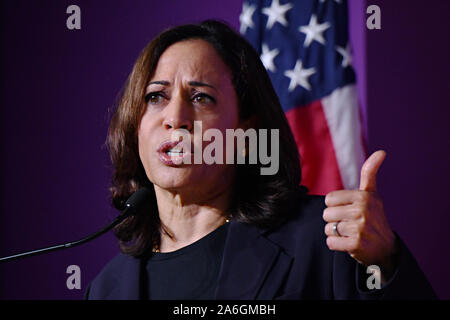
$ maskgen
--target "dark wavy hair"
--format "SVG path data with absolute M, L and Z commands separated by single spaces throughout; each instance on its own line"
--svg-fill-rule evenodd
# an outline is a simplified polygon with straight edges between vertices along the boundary
M 147 177 L 139 157 L 137 133 L 140 121 L 146 109 L 145 98 L 145 89 L 155 70 L 159 59 L 163 52 L 174 43 L 191 39 L 201 39 L 211 44 L 231 71 L 233 84 L 238 100 L 239 115 L 243 121 L 253 116 L 256 121 L 255 129 L 279 129 L 279 171 L 274 175 L 260 175 L 261 163 L 236 165 L 236 176 L 231 206 L 232 218 L 240 222 L 252 224 L 262 228 L 268 228 L 284 221 L 300 200 L 299 197 L 308 191 L 305 187 L 300 186 L 301 174 L 299 154 L 293 136 L 270 79 L 256 50 L 239 34 L 223 22 L 212 20 L 207 20 L 199 24 L 190 24 L 178 26 L 165 30 L 153 39 L 141 52 L 124 86 L 111 120 L 107 138 L 107 144 L 113 166 L 112 184 L 110 188 L 113 206 L 122 211 L 124 204 L 130 195 L 143 186 L 153 186 Z M 114 229 L 122 252 L 137 257 L 145 253 L 155 245 L 159 245 L 160 233 L 160 222 L 154 193 L 146 208 L 134 216 L 128 218 Z

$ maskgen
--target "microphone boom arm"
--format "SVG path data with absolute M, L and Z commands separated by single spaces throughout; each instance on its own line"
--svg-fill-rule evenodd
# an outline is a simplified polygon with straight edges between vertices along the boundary
M 107 226 L 100 230 L 86 237 L 79 240 L 58 245 L 47 247 L 26 252 L 0 258 L 0 264 L 6 262 L 26 257 L 37 255 L 54 251 L 73 247 L 87 242 L 96 238 L 110 230 L 120 223 L 125 219 L 130 216 L 136 213 L 138 208 L 142 206 L 148 199 L 151 193 L 150 189 L 146 187 L 143 187 L 137 191 L 127 200 L 125 204 L 125 208 L 119 216 L 111 223 Z
M 62 249 L 74 247 L 80 245 L 96 238 L 107 232 L 113 228 L 121 222 L 130 215 L 125 208 L 124 213 L 120 215 L 110 224 L 99 231 L 96 232 L 79 240 L 62 244 L 52 246 L 34 250 L 22 253 L 4 257 L 0 257 L 0 264 L 6 262 L 19 259 L 25 257 L 33 256 L 54 251 Z

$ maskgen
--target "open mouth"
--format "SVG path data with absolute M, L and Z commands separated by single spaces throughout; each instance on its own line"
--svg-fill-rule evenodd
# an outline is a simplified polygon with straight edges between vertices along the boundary
M 164 164 L 169 165 L 178 165 L 182 164 L 184 158 L 190 155 L 189 149 L 180 141 L 166 141 L 159 146 L 157 150 L 160 159 Z
M 170 150 L 165 151 L 165 153 L 171 157 L 182 157 L 184 154 L 183 150 L 170 149 Z

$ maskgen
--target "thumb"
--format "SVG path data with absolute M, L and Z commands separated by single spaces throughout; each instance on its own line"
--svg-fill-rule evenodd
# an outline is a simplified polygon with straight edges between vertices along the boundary
M 386 156 L 386 152 L 382 150 L 378 150 L 371 155 L 364 163 L 361 170 L 360 189 L 361 190 L 375 192 L 377 191 L 376 184 L 376 175 L 380 166 L 383 162 Z

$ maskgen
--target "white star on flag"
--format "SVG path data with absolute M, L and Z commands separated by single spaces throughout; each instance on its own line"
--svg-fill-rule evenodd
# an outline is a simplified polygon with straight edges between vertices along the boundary
M 264 43 L 262 46 L 262 53 L 260 57 L 266 69 L 271 71 L 272 72 L 276 72 L 276 68 L 274 64 L 274 58 L 279 54 L 279 50 L 276 48 L 272 50 L 269 49 L 268 45 Z
M 240 33 L 243 34 L 246 32 L 247 28 L 253 28 L 254 26 L 253 19 L 252 21 L 252 16 L 255 10 L 256 10 L 256 6 L 250 5 L 249 5 L 245 2 L 244 1 L 242 12 L 239 17 L 240 25 Z
M 268 16 L 268 21 L 266 27 L 267 29 L 271 29 L 273 25 L 277 22 L 278 22 L 284 26 L 287 26 L 287 21 L 285 17 L 286 12 L 291 9 L 293 5 L 289 3 L 282 5 L 280 5 L 279 0 L 272 0 L 271 6 L 270 7 L 266 7 L 262 9 L 262 13 Z
M 341 64 L 343 68 L 350 66 L 352 63 L 352 58 L 350 49 L 350 45 L 349 42 L 345 48 L 337 46 L 336 49 L 341 55 L 342 55 L 343 59 Z
M 305 43 L 304 41 L 304 46 L 307 47 L 315 40 L 323 45 L 325 45 L 325 40 L 322 33 L 326 30 L 331 26 L 330 23 L 326 22 L 322 23 L 323 24 L 318 24 L 316 15 L 312 14 L 309 24 L 310 25 L 299 27 L 299 31 L 306 34 Z
M 285 71 L 284 75 L 290 78 L 290 82 L 289 86 L 288 91 L 291 92 L 299 85 L 309 91 L 311 90 L 311 86 L 308 80 L 308 78 L 316 72 L 315 68 L 304 69 L 301 60 L 297 60 L 294 69 Z

